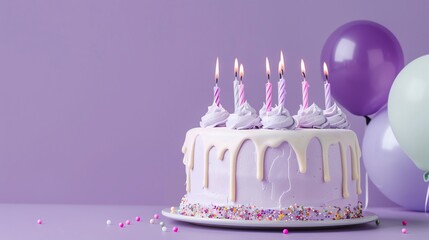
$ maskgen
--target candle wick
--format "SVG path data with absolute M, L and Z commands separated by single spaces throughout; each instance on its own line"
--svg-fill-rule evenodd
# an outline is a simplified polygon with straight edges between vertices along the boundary
M 235 78 L 237 78 L 238 74 L 239 73 L 235 72 Z
M 302 74 L 304 78 L 305 81 L 306 76 L 305 72 L 302 72 Z
M 270 79 L 270 74 L 266 74 L 268 75 L 268 83 Z
M 280 79 L 282 79 L 283 75 L 281 72 L 279 75 Z
M 325 78 L 327 82 L 328 80 L 328 75 L 325 75 Z

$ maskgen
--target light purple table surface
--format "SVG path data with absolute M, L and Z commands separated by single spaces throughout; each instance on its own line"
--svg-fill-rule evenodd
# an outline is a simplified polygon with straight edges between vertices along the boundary
M 397 208 L 373 208 L 368 210 L 377 214 L 380 218 L 381 223 L 378 227 L 374 222 L 351 227 L 311 230 L 290 230 L 288 235 L 282 234 L 282 229 L 261 231 L 254 230 L 225 229 L 199 226 L 170 220 L 162 216 L 155 224 L 150 224 L 149 220 L 155 212 L 161 214 L 161 210 L 167 206 L 102 205 L 69 205 L 13 204 L 0 204 L 0 239 L 39 239 L 43 240 L 56 239 L 68 240 L 99 239 L 103 240 L 114 239 L 202 239 L 207 240 L 214 239 L 218 240 L 233 239 L 343 239 L 351 240 L 358 239 L 368 240 L 373 239 L 428 239 L 429 233 L 429 214 L 405 211 Z M 118 224 L 128 219 L 132 221 L 131 225 L 119 229 Z M 407 235 L 401 232 L 403 219 L 407 221 Z M 168 232 L 162 232 L 159 222 L 163 220 L 168 228 Z M 179 227 L 179 232 L 175 233 L 170 230 L 174 226 Z M 141 222 L 134 221 L 136 216 L 141 216 Z M 106 225 L 107 218 L 112 221 L 113 225 Z M 39 218 L 43 220 L 43 225 L 36 224 Z

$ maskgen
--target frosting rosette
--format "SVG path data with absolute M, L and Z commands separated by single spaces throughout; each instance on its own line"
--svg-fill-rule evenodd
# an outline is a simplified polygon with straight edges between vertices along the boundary
M 324 115 L 322 110 L 314 103 L 309 107 L 305 109 L 304 110 L 301 104 L 297 116 L 293 116 L 298 120 L 298 126 L 301 128 L 316 128 L 320 129 L 329 128 L 329 123 L 327 119 Z
M 336 129 L 344 129 L 349 128 L 350 125 L 345 114 L 342 111 L 337 105 L 335 102 L 332 106 L 327 109 L 326 108 L 323 112 L 324 115 L 327 119 L 331 128 Z
M 261 126 L 261 120 L 254 109 L 249 105 L 247 101 L 244 104 L 239 107 L 235 113 L 229 115 L 229 116 L 226 123 L 226 127 L 234 129 L 242 130 L 243 129 L 251 129 L 260 128 Z
M 224 127 L 227 120 L 230 114 L 221 106 L 217 106 L 215 102 L 210 106 L 209 105 L 208 110 L 206 114 L 202 117 L 200 122 L 200 126 L 204 128 L 211 127 Z
M 271 109 L 271 111 L 267 112 L 265 102 L 259 112 L 259 114 L 261 119 L 262 127 L 262 128 L 267 129 L 274 129 L 278 130 L 283 129 L 287 129 L 291 130 L 295 129 L 297 125 L 297 121 L 292 117 L 287 109 L 283 106 L 278 105 Z

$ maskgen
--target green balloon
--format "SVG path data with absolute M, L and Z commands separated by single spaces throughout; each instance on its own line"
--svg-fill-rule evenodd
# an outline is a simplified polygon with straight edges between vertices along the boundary
M 388 101 L 388 115 L 392 130 L 403 151 L 410 157 L 417 167 L 425 171 L 429 171 L 429 54 L 416 59 L 404 67 L 397 76 L 391 88 Z

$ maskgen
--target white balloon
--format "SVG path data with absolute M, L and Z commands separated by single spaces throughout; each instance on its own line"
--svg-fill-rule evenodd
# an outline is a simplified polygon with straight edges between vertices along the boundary
M 391 88 L 388 101 L 388 116 L 394 134 L 404 152 L 413 160 L 417 167 L 425 171 L 429 171 L 429 54 L 416 59 L 407 65 L 397 76 Z

